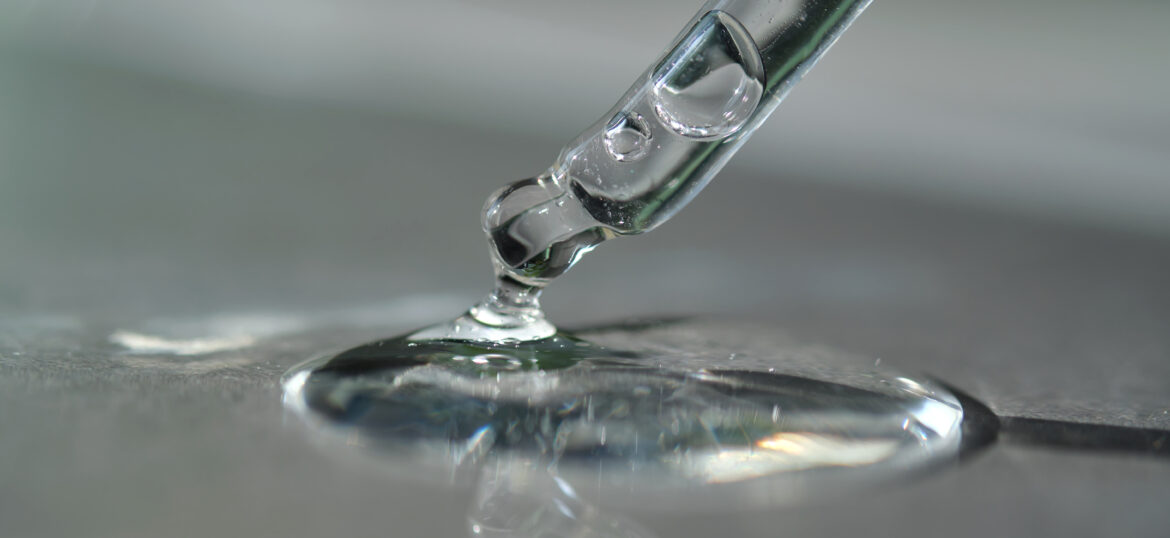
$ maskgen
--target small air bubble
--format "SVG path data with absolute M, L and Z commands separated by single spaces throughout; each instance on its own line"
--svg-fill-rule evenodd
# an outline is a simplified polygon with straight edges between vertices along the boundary
M 617 114 L 608 124 L 604 137 L 604 144 L 608 153 L 617 161 L 626 162 L 639 160 L 647 154 L 652 134 L 646 120 L 639 114 L 631 112 Z

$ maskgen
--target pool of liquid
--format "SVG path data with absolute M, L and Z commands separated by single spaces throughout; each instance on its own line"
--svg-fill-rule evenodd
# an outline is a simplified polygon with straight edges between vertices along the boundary
M 300 365 L 284 377 L 285 405 L 313 426 L 337 435 L 371 453 L 394 458 L 400 467 L 428 479 L 472 478 L 504 461 L 538 466 L 611 501 L 618 498 L 645 504 L 651 491 L 667 492 L 672 506 L 692 497 L 700 502 L 773 503 L 845 487 L 857 488 L 889 476 L 951 459 L 960 446 L 963 409 L 955 397 L 930 381 L 914 378 L 839 351 L 794 343 L 765 346 L 748 341 L 702 342 L 683 326 L 667 326 L 638 330 L 623 328 L 558 335 L 537 341 L 500 344 L 465 341 L 414 340 L 402 337 L 378 341 Z

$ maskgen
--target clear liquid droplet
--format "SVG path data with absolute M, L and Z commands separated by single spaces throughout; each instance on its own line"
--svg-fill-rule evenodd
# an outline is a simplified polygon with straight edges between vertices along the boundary
M 743 127 L 759 104 L 763 92 L 765 71 L 758 51 L 748 31 L 734 18 L 724 12 L 712 11 L 703 17 L 657 69 L 653 76 L 652 97 L 656 114 L 664 124 L 679 134 L 693 138 L 710 139 L 730 136 Z
M 608 125 L 604 137 L 604 144 L 607 151 L 615 160 L 622 162 L 635 161 L 640 159 L 647 154 L 652 136 L 650 129 L 642 115 L 633 112 L 616 114 Z
M 460 472 L 496 468 L 498 462 L 528 462 L 542 469 L 557 469 L 569 484 L 603 484 L 615 494 L 637 486 L 651 502 L 655 492 L 670 492 L 672 503 L 687 499 L 751 504 L 760 490 L 783 491 L 798 483 L 802 497 L 822 485 L 830 492 L 843 481 L 858 487 L 952 457 L 960 447 L 964 410 L 956 398 L 927 380 L 913 380 L 891 370 L 873 370 L 867 358 L 770 341 L 756 345 L 777 355 L 738 354 L 734 369 L 727 366 L 718 336 L 727 337 L 728 327 L 700 323 L 651 329 L 620 327 L 589 332 L 592 344 L 564 334 L 512 345 L 489 341 L 396 338 L 375 342 L 299 366 L 283 378 L 284 403 L 315 426 L 337 434 L 348 446 L 397 458 L 394 467 L 446 479 Z M 820 474 L 846 468 L 839 477 L 821 483 Z M 741 490 L 725 489 L 738 482 L 754 482 Z M 705 486 L 719 484 L 718 492 Z

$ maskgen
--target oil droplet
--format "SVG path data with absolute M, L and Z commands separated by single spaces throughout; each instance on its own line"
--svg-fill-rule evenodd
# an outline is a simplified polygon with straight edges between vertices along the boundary
M 618 114 L 608 123 L 604 138 L 604 145 L 609 154 L 617 161 L 624 162 L 639 160 L 647 154 L 652 136 L 650 129 L 643 116 L 634 112 L 623 112 Z
M 758 51 L 750 34 L 734 17 L 719 11 L 712 11 L 703 17 L 672 51 L 654 73 L 651 92 L 655 111 L 664 124 L 679 134 L 692 138 L 711 139 L 726 137 L 740 130 L 747 122 L 759 104 L 764 88 L 765 71 Z

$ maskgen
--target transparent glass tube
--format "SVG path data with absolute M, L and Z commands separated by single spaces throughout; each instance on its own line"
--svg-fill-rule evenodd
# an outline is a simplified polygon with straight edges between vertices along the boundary
M 609 113 L 565 147 L 545 174 L 506 186 L 489 198 L 483 219 L 498 277 L 537 290 L 568 269 L 591 248 L 614 236 L 643 233 L 660 225 L 686 205 L 708 183 L 775 108 L 792 87 L 860 13 L 871 0 L 715 0 L 707 3 L 666 51 L 635 83 Z

